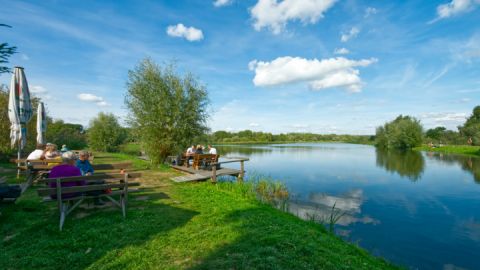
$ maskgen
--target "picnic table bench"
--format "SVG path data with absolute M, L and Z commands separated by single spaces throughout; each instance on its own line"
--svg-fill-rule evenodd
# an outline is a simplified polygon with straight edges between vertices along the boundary
M 101 173 L 89 176 L 64 177 L 40 179 L 39 182 L 50 185 L 54 183 L 56 187 L 47 187 L 37 189 L 38 195 L 42 197 L 44 202 L 57 202 L 60 218 L 59 229 L 62 230 L 66 217 L 86 199 L 105 197 L 110 200 L 113 204 L 121 209 L 124 219 L 126 216 L 126 210 L 128 198 L 128 193 L 138 191 L 138 189 L 129 189 L 129 187 L 135 186 L 139 186 L 140 182 L 129 182 L 130 179 L 136 179 L 140 177 L 141 173 L 131 172 L 126 173 Z M 71 182 L 77 182 L 80 181 L 85 181 L 88 185 L 74 186 L 68 187 L 62 186 L 62 183 Z M 99 180 L 104 180 L 104 184 L 95 184 Z M 92 191 L 97 192 L 96 195 L 91 195 Z M 118 200 L 114 198 L 118 196 Z
M 193 157 L 193 162 L 192 167 L 197 170 L 201 168 L 201 167 L 206 169 L 213 164 L 215 164 L 218 162 L 219 156 L 220 155 L 208 154 L 195 154 Z

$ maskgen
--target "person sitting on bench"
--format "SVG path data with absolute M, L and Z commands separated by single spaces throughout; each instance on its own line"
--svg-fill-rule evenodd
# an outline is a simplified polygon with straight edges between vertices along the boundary
M 36 149 L 28 155 L 27 160 L 27 161 L 32 160 L 40 160 L 43 155 L 45 147 L 45 145 L 41 144 L 37 144 Z
M 79 168 L 83 176 L 88 176 L 93 174 L 94 172 L 94 170 L 91 164 L 88 159 L 90 157 L 89 156 L 88 152 L 84 151 L 81 151 L 79 155 L 79 159 L 76 162 L 76 167 Z
M 75 162 L 75 156 L 73 152 L 67 152 L 62 155 L 62 164 L 53 167 L 50 172 L 49 177 L 52 178 L 58 178 L 67 177 L 82 176 L 80 169 L 74 166 Z M 62 187 L 83 186 L 87 183 L 83 180 L 79 180 L 81 181 L 63 182 L 61 184 Z M 66 194 L 62 197 L 67 198 L 74 197 L 80 195 L 75 193 Z M 49 187 L 55 188 L 57 183 L 51 182 Z M 56 199 L 56 195 L 51 195 L 52 199 Z
M 89 155 L 87 151 L 81 151 L 79 155 L 79 158 L 76 162 L 76 167 L 80 169 L 82 175 L 85 176 L 89 176 L 93 175 L 94 171 L 93 167 L 89 161 Z M 106 191 L 102 191 L 98 190 L 99 191 L 90 191 L 86 193 L 87 195 L 96 196 L 97 196 L 104 193 Z M 103 205 L 106 203 L 100 198 L 94 198 L 94 205 Z M 94 181 L 90 181 L 89 184 L 90 185 L 105 184 L 105 180 L 98 180 Z

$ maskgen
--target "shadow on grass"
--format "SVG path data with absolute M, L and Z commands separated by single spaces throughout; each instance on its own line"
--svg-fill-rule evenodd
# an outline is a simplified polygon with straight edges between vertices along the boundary
M 89 214 L 82 217 L 75 216 L 77 209 L 68 217 L 62 232 L 58 231 L 58 213 L 55 203 L 42 203 L 32 188 L 14 205 L 4 208 L 0 217 L 0 269 L 58 269 L 62 268 L 75 269 L 83 269 L 93 265 L 103 258 L 122 256 L 125 248 L 142 246 L 151 239 L 185 225 L 198 212 L 175 207 L 162 200 L 169 199 L 167 195 L 161 192 L 146 192 L 130 197 L 127 218 L 123 219 L 120 211 L 116 208 L 87 210 Z M 147 199 L 135 199 L 143 196 Z M 85 210 L 77 210 L 81 212 Z
M 189 270 L 212 269 L 396 269 L 382 260 L 372 257 L 364 251 L 352 245 L 348 245 L 335 236 L 326 232 L 324 228 L 317 224 L 302 221 L 295 217 L 286 213 L 279 213 L 274 209 L 270 209 L 267 205 L 233 212 L 225 218 L 224 223 L 231 223 L 241 236 L 232 243 L 226 244 L 212 253 Z

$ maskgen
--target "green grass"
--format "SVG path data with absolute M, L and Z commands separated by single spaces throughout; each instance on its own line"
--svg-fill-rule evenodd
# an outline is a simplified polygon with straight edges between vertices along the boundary
M 129 269 L 395 269 L 395 267 L 357 247 L 347 243 L 325 230 L 324 226 L 311 222 L 303 221 L 289 214 L 277 210 L 256 200 L 240 183 L 220 183 L 214 186 L 210 182 L 175 184 L 168 179 L 177 173 L 163 167 L 158 169 L 145 171 L 142 180 L 143 191 L 130 196 L 127 217 L 124 221 L 118 209 L 110 208 L 92 209 L 85 206 L 73 212 L 67 219 L 63 231 L 58 231 L 58 214 L 55 203 L 42 203 L 36 194 L 35 187 L 31 188 L 13 205 L 2 206 L 0 221 L 0 269 L 64 269 Z M 99 153 L 95 157 L 95 161 L 109 162 L 126 160 L 124 155 Z M 137 166 L 147 165 L 136 162 Z
M 460 154 L 464 155 L 475 156 L 480 156 L 480 146 L 457 145 L 448 145 L 439 147 L 435 147 L 433 148 L 426 145 L 422 145 L 424 146 L 414 148 L 414 150 L 421 151 L 428 151 L 446 153 Z

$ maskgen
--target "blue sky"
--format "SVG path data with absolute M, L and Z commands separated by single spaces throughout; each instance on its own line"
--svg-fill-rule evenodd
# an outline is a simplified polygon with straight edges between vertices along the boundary
M 123 120 L 127 114 L 123 102 L 128 73 L 146 56 L 161 64 L 176 60 L 179 72 L 191 71 L 207 86 L 211 103 L 210 126 L 212 130 L 251 130 L 274 132 L 296 132 L 374 134 L 376 127 L 400 114 L 416 116 L 428 128 L 441 125 L 453 129 L 464 121 L 475 105 L 479 105 L 480 87 L 480 0 L 406 1 L 316 0 L 231 0 L 143 1 L 0 1 L 3 10 L 1 22 L 14 28 L 0 28 L 1 41 L 17 46 L 19 53 L 10 58 L 10 64 L 24 67 L 32 92 L 44 99 L 49 113 L 52 117 L 86 125 L 100 111 L 112 112 Z M 0 77 L 0 83 L 9 84 L 10 76 L 3 73 Z

